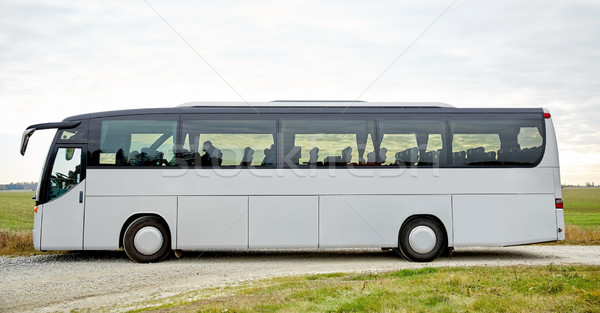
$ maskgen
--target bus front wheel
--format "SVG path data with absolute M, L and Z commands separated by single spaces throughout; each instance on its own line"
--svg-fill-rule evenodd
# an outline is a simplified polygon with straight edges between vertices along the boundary
M 135 219 L 127 228 L 123 237 L 123 246 L 127 255 L 131 260 L 142 263 L 157 262 L 162 260 L 171 252 L 171 241 L 170 232 L 161 219 L 151 216 L 146 216 Z
M 429 262 L 435 259 L 441 255 L 445 248 L 446 242 L 444 231 L 437 221 L 427 217 L 418 217 L 408 221 L 402 228 L 399 235 L 399 248 L 408 259 L 418 262 Z

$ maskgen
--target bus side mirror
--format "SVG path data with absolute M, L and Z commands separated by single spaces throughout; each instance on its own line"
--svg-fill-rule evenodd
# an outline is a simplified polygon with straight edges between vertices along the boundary
M 30 137 L 32 136 L 36 129 L 34 128 L 30 128 L 25 130 L 22 136 L 21 146 L 20 153 L 24 156 Z

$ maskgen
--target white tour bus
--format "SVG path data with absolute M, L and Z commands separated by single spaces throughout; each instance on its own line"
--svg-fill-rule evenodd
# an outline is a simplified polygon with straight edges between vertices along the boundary
M 174 250 L 208 250 L 371 247 L 394 248 L 413 261 L 431 261 L 453 247 L 478 246 L 508 246 L 561 240 L 565 239 L 557 143 L 550 113 L 543 108 L 462 109 L 439 103 L 369 103 L 310 101 L 222 104 L 190 103 L 175 108 L 141 109 L 94 113 L 69 117 L 62 122 L 32 125 L 24 132 L 21 148 L 22 155 L 34 130 L 56 128 L 57 132 L 47 157 L 36 196 L 33 243 L 37 250 L 124 250 L 132 260 L 140 262 L 159 262 Z

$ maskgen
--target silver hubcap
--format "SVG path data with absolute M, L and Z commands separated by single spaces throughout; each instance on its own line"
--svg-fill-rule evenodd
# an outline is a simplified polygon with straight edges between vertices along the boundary
M 434 249 L 437 240 L 435 233 L 432 229 L 426 226 L 417 226 L 410 232 L 409 237 L 409 242 L 410 246 L 415 252 L 419 253 L 424 254 L 428 253 Z
M 163 237 L 159 229 L 155 227 L 150 226 L 146 226 L 139 230 L 134 237 L 134 241 L 135 249 L 139 252 L 144 255 L 151 255 L 159 251 L 163 244 Z

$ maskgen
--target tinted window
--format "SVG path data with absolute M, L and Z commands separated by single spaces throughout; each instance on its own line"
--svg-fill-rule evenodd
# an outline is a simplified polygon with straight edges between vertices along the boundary
M 213 119 L 183 119 L 183 128 L 184 143 L 178 154 L 180 160 L 190 166 L 207 167 L 265 166 L 275 166 L 277 161 L 276 157 L 277 151 L 275 146 L 276 120 Z
M 287 167 L 306 166 L 333 166 L 366 165 L 368 153 L 374 150 L 375 145 L 374 136 L 375 132 L 374 121 L 365 119 L 350 119 L 346 120 L 328 119 L 281 119 L 282 154 L 284 158 L 283 162 Z
M 379 158 L 378 165 L 407 167 L 418 166 L 438 166 L 446 163 L 446 155 L 444 152 L 443 138 L 445 137 L 445 120 L 440 120 L 391 119 L 389 120 L 380 120 L 378 129 L 381 139 Z
M 88 132 L 87 134 L 88 126 L 88 120 L 83 120 L 77 127 L 69 129 L 59 129 L 58 132 L 57 142 L 64 143 L 83 143 L 87 142 Z
M 452 120 L 450 124 L 452 136 L 452 166 L 514 165 L 535 165 L 540 161 L 543 151 L 543 128 L 542 120 L 521 120 L 473 119 L 471 120 Z
M 49 184 L 47 186 L 48 200 L 52 200 L 61 196 L 70 190 L 75 186 L 81 182 L 81 148 L 58 148 L 50 176 Z
M 176 139 L 177 120 L 132 120 L 120 119 L 118 120 L 96 120 L 92 122 L 92 127 L 95 137 L 90 143 L 91 156 L 90 165 L 95 166 L 170 166 L 175 165 L 174 150 Z

